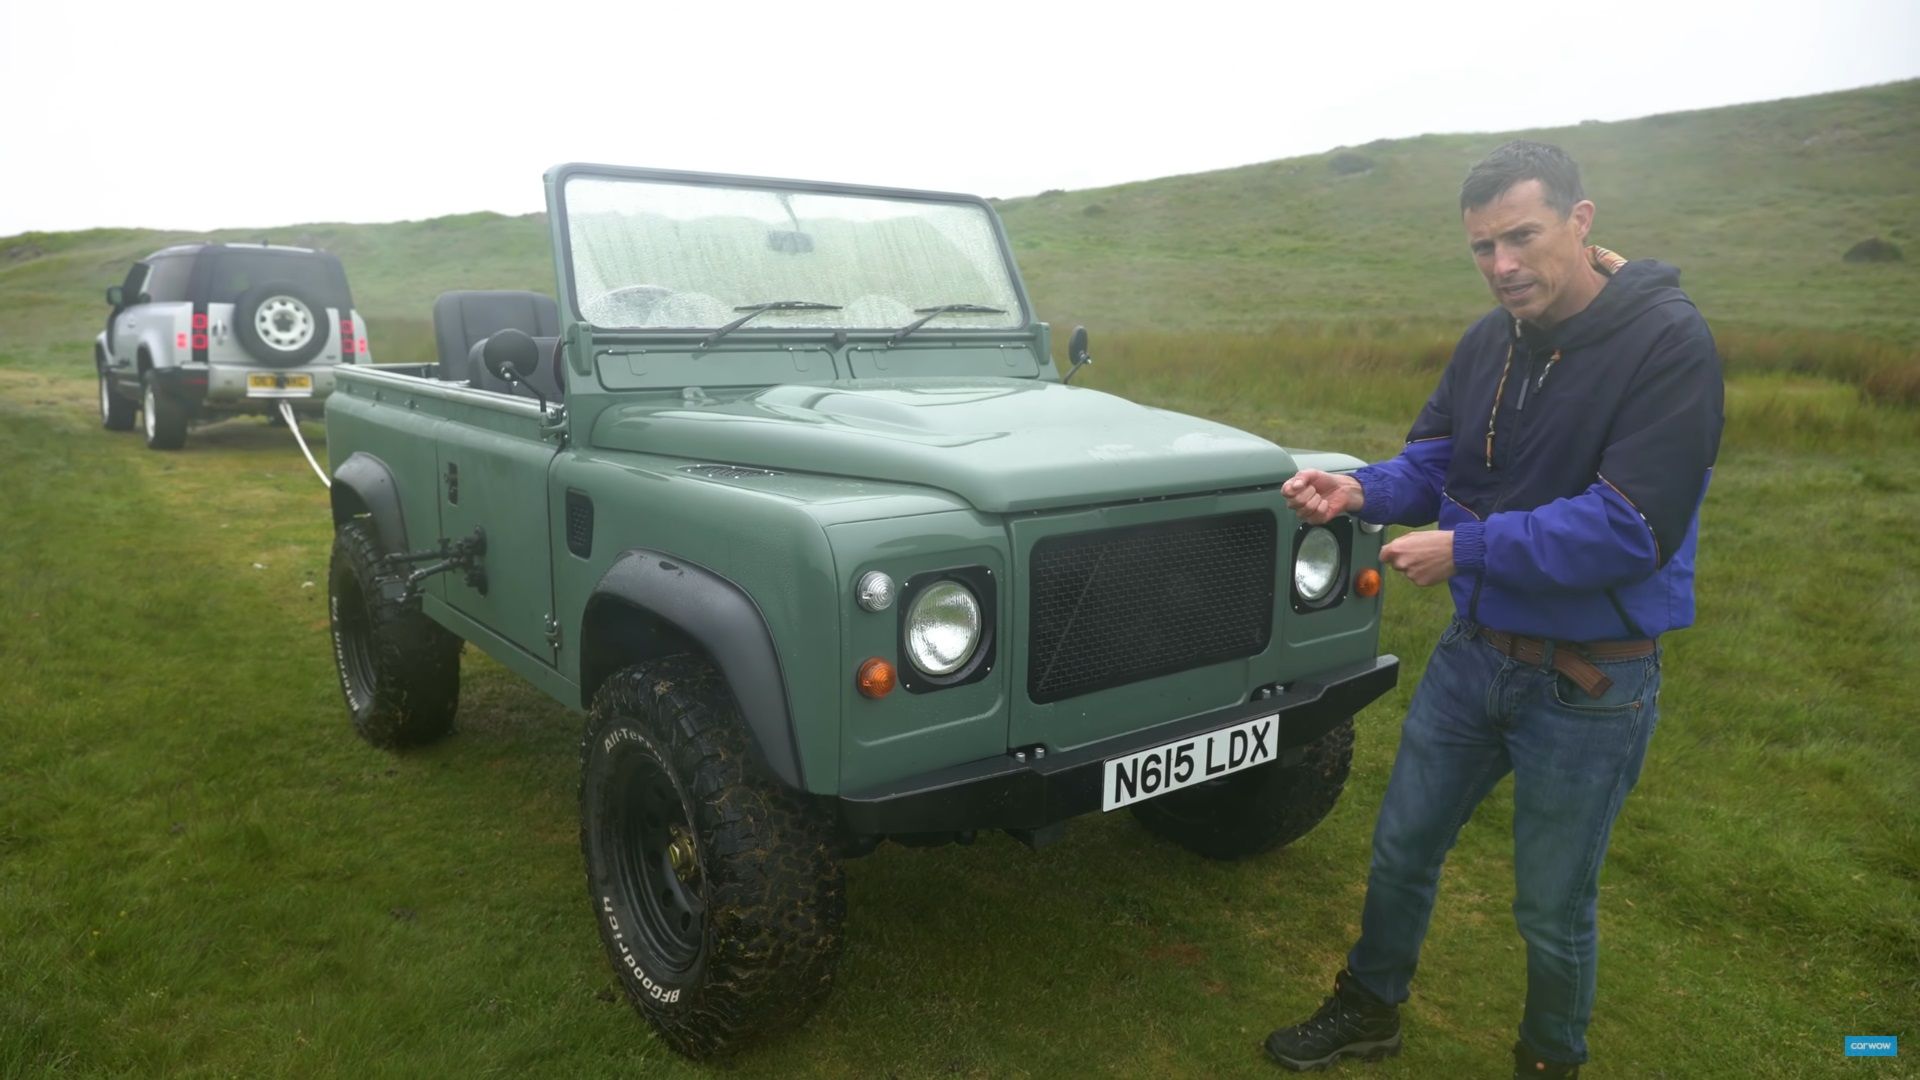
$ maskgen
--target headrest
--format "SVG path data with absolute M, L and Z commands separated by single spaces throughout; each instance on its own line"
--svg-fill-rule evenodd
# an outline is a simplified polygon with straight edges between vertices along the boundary
M 474 346 L 498 330 L 515 328 L 535 337 L 553 337 L 559 334 L 558 306 L 552 298 L 539 293 L 518 291 L 453 291 L 440 295 L 434 303 L 434 320 L 439 362 L 438 378 L 449 381 L 470 382 L 473 369 L 467 365 Z

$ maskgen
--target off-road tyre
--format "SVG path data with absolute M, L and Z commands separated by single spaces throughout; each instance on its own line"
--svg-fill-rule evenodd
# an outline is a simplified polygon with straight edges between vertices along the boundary
M 820 807 L 775 779 L 752 753 L 737 706 L 722 677 L 703 659 L 682 655 L 635 665 L 612 676 L 595 694 L 582 745 L 581 836 L 590 900 L 603 944 L 630 1002 L 672 1049 L 691 1058 L 712 1058 L 801 1024 L 829 994 L 841 950 L 846 890 L 828 818 Z
M 1348 717 L 1313 743 L 1282 752 L 1279 761 L 1155 798 L 1131 807 L 1135 817 L 1151 832 L 1210 859 L 1235 860 L 1277 849 L 1302 837 L 1324 819 L 1336 803 L 1350 771 L 1354 738 L 1353 721 Z
M 188 416 L 185 407 L 157 387 L 153 372 L 148 372 L 142 379 L 142 409 L 145 444 L 150 450 L 168 451 L 182 449 L 186 440 Z
M 237 298 L 232 319 L 236 339 L 247 354 L 264 364 L 279 367 L 292 367 L 307 363 L 319 354 L 330 339 L 332 332 L 327 309 L 305 290 L 285 282 L 266 282 L 249 289 Z M 268 329 L 263 330 L 261 323 L 263 306 L 267 309 Z M 277 328 L 277 319 L 283 316 L 287 324 L 284 329 Z
M 329 622 L 340 685 L 356 732 L 370 744 L 388 750 L 424 745 L 445 736 L 451 728 L 458 705 L 461 639 L 427 617 L 416 600 L 405 603 L 383 597 L 375 580 L 382 549 L 370 520 L 354 517 L 337 526 L 329 577 Z
M 136 404 L 121 396 L 113 387 L 111 379 L 104 364 L 96 358 L 96 363 L 99 386 L 99 403 L 102 426 L 105 430 L 119 432 L 132 430 L 135 424 Z

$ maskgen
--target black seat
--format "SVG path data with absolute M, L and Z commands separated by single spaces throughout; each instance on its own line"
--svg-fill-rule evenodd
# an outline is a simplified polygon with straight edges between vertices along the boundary
M 439 361 L 437 376 L 440 380 L 470 383 L 477 368 L 477 360 L 470 366 L 469 359 L 475 346 L 491 334 L 503 329 L 518 329 L 536 338 L 553 338 L 560 333 L 557 304 L 553 299 L 540 293 L 516 291 L 455 291 L 442 294 L 435 301 L 433 311 Z
M 522 383 L 509 383 L 495 376 L 483 362 L 484 339 L 475 343 L 469 351 L 467 384 L 477 389 L 513 394 L 530 399 L 536 398 L 529 385 L 550 404 L 562 401 L 562 379 L 560 368 L 559 346 L 561 339 L 557 336 L 533 336 L 540 362 Z

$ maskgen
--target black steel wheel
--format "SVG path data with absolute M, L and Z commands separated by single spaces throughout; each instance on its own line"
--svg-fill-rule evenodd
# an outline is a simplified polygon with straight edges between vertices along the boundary
M 329 577 L 329 616 L 338 676 L 355 731 L 367 742 L 387 750 L 422 745 L 444 736 L 451 728 L 458 704 L 460 639 L 421 612 L 417 599 L 409 604 L 382 596 L 376 579 L 382 547 L 368 518 L 352 518 L 337 527 Z
M 623 905 L 639 914 L 634 929 L 651 955 L 661 958 L 669 974 L 687 975 L 698 961 L 703 943 L 705 910 L 699 855 L 692 838 L 691 815 L 684 795 L 656 754 L 624 755 L 614 766 L 608 790 L 615 793 L 606 824 L 611 829 L 611 851 L 615 864 L 615 885 Z
M 1132 806 L 1133 814 L 1149 831 L 1203 856 L 1223 860 L 1241 859 L 1283 847 L 1310 832 L 1331 811 L 1344 787 L 1351 765 L 1354 736 L 1353 720 L 1349 717 L 1312 743 L 1282 753 L 1278 761 L 1164 795 Z
M 689 1058 L 713 1058 L 801 1024 L 829 994 L 840 951 L 845 910 L 844 878 L 826 815 L 814 800 L 781 784 L 753 755 L 738 708 L 722 677 L 703 659 L 682 655 L 635 665 L 612 676 L 596 693 L 582 745 L 581 842 L 592 905 L 604 947 L 630 1002 L 670 1047 Z

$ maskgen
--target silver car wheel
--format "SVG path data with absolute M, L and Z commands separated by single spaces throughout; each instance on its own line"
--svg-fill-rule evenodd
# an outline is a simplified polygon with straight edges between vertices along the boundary
M 142 411 L 144 428 L 147 439 L 151 442 L 157 440 L 156 403 L 155 393 L 150 380 L 144 390 Z

